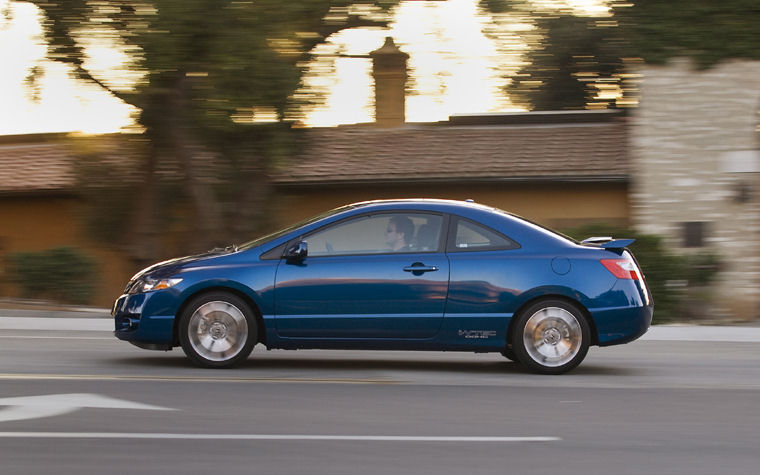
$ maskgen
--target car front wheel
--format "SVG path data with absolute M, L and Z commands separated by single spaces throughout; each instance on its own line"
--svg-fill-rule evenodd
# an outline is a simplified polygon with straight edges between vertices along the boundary
M 513 334 L 513 348 L 519 361 L 533 371 L 542 374 L 561 374 L 578 366 L 585 357 L 589 348 L 590 332 L 588 323 L 580 310 L 574 305 L 566 301 L 551 299 L 534 303 L 519 314 Z
M 213 368 L 226 368 L 234 366 L 247 358 L 257 341 L 257 328 L 255 318 L 248 304 L 237 296 L 224 292 L 214 292 L 197 297 L 191 301 L 182 313 L 179 323 L 179 341 L 184 352 L 196 365 Z

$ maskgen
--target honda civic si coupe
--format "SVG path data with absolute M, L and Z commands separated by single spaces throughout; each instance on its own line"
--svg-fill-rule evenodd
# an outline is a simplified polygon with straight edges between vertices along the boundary
M 113 307 L 116 337 L 145 349 L 166 350 L 179 346 L 194 364 L 220 369 L 242 363 L 259 343 L 270 349 L 343 349 L 496 352 L 538 373 L 560 374 L 578 366 L 592 345 L 607 346 L 631 342 L 648 331 L 654 308 L 642 271 L 628 248 L 632 239 L 593 238 L 580 243 L 504 211 L 471 202 L 419 199 L 362 202 L 338 208 L 295 226 L 241 245 L 158 263 L 134 275 Z

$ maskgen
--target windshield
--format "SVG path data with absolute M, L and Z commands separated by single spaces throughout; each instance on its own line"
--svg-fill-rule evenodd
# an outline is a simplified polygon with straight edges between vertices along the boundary
M 353 205 L 346 205 L 303 220 L 281 230 L 260 237 L 238 246 L 238 250 L 246 250 L 267 242 L 278 238 L 298 228 L 312 223 L 337 213 L 353 207 Z

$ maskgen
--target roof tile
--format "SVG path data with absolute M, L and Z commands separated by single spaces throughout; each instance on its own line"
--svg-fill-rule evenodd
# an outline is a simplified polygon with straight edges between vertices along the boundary
M 347 126 L 306 130 L 305 149 L 298 159 L 273 178 L 278 184 L 302 184 L 332 182 L 369 182 L 373 181 L 503 179 L 622 179 L 629 175 L 626 125 L 622 120 L 604 123 L 518 126 L 478 126 L 470 127 L 435 125 L 410 125 L 395 129 L 383 129 L 364 126 Z
M 71 189 L 75 183 L 75 178 L 72 166 L 71 157 L 64 146 L 54 143 L 20 143 L 18 144 L 0 144 L 0 193 L 9 193 L 35 191 L 61 191 Z
M 618 180 L 627 178 L 630 172 L 627 150 L 627 127 L 624 121 L 579 124 L 459 126 L 428 124 L 410 124 L 400 128 L 386 129 L 364 125 L 306 129 L 303 153 L 293 162 L 283 167 L 273 177 L 276 184 L 299 184 L 425 181 L 533 179 L 554 180 L 565 179 Z M 75 187 L 75 176 L 72 156 L 65 144 L 58 142 L 17 142 L 0 142 L 0 193 L 64 191 Z

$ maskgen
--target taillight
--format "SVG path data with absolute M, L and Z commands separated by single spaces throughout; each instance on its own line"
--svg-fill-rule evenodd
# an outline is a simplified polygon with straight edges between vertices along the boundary
M 632 256 L 628 251 L 623 251 L 622 258 L 606 259 L 600 259 L 601 264 L 617 278 L 638 281 L 645 305 L 649 306 L 651 302 L 650 296 L 644 279 L 640 269 Z
M 601 259 L 601 263 L 617 278 L 624 279 L 641 280 L 638 268 L 634 261 L 630 259 L 621 258 L 619 259 Z

